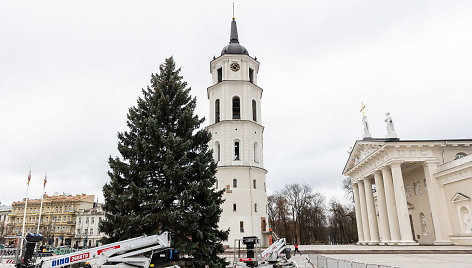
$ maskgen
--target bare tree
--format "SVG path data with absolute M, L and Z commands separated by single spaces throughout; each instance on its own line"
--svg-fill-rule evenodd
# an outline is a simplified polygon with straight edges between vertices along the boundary
M 269 208 L 268 212 L 269 220 L 270 225 L 275 233 L 279 236 L 282 236 L 288 239 L 289 222 L 288 215 L 289 210 L 288 203 L 286 199 L 283 195 L 276 191 L 274 194 L 268 197 L 268 204 Z
M 273 195 L 269 195 L 268 198 L 268 205 L 267 203 L 268 209 L 268 221 L 269 225 L 273 230 L 273 231 L 277 232 L 276 227 L 276 223 L 277 223 L 276 219 L 277 215 L 276 202 L 276 198 L 275 194 Z
M 282 192 L 289 204 L 293 222 L 294 224 L 293 235 L 296 241 L 293 242 L 303 242 L 299 240 L 303 235 L 304 230 L 300 229 L 300 227 L 302 220 L 302 213 L 303 209 L 307 207 L 310 202 L 311 196 L 311 187 L 305 184 L 302 185 L 298 184 L 292 184 L 285 186 Z
M 301 229 L 304 230 L 304 235 L 301 239 L 304 244 L 319 243 L 327 240 L 327 221 L 326 212 L 325 197 L 319 193 L 316 193 L 311 196 L 309 205 L 304 208 L 302 214 L 303 220 L 301 223 Z
M 345 195 L 347 199 L 352 201 L 354 203 L 353 189 L 352 186 L 351 181 L 349 177 L 345 177 L 343 180 L 343 190 L 345 191 Z
M 357 239 L 357 235 L 354 212 L 352 207 L 344 205 L 336 201 L 331 201 L 329 207 L 326 206 L 326 200 L 324 196 L 318 192 L 313 192 L 310 186 L 303 184 L 291 184 L 285 186 L 281 192 L 276 192 L 268 198 L 268 205 L 269 223 L 278 236 L 285 237 L 289 243 L 311 244 L 314 243 L 328 243 L 328 239 L 333 243 L 347 243 Z
M 355 214 L 352 208 L 353 207 L 345 206 L 336 200 L 331 200 L 329 207 L 330 216 L 329 221 L 330 242 L 334 244 L 341 244 L 352 243 L 357 241 L 357 231 L 355 218 Z

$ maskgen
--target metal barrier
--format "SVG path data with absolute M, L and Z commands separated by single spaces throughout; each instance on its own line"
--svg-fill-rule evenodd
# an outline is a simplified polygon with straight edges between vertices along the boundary
M 1 249 L 0 252 L 0 256 L 14 256 L 16 253 L 16 248 L 4 248 L 6 249 Z
M 304 267 L 327 268 L 397 268 L 399 267 L 393 266 L 374 264 L 363 263 L 347 260 L 337 259 L 329 257 L 322 255 L 310 255 L 307 259 L 306 264 L 304 262 L 303 264 L 299 263 L 298 267 Z
M 0 263 L 11 263 L 16 264 L 20 255 L 21 257 L 23 252 L 24 254 L 25 249 L 22 249 L 21 253 L 20 250 L 15 248 L 7 248 L 5 249 L 0 250 Z
M 0 249 L 0 263 L 5 263 L 5 260 L 13 260 L 15 264 L 16 263 L 18 258 L 18 256 L 22 256 L 25 250 L 24 247 L 21 252 L 15 248 L 6 248 L 4 249 Z M 43 252 L 39 252 L 35 251 L 35 257 L 49 256 L 54 255 L 62 255 L 67 254 L 78 251 L 77 249 L 71 248 L 61 247 L 63 248 L 54 248 L 50 251 L 45 253 Z
M 311 254 L 313 255 L 303 255 L 296 258 L 292 258 L 296 263 L 296 267 L 301 268 L 400 268 L 396 266 L 394 266 L 375 264 L 363 263 L 352 261 L 332 258 L 322 255 Z M 231 263 L 233 256 L 230 254 L 227 255 L 220 255 L 220 257 L 225 257 L 227 261 L 230 261 L 231 265 L 226 267 L 247 267 L 239 265 L 236 263 Z

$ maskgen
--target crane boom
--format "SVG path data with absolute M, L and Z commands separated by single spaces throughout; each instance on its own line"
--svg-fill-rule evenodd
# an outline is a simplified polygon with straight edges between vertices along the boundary
M 44 258 L 38 260 L 35 266 L 43 268 L 59 268 L 81 262 L 89 262 L 96 267 L 110 267 L 116 265 L 122 267 L 130 266 L 131 267 L 149 267 L 152 258 L 137 256 L 148 252 L 152 252 L 162 249 L 170 248 L 170 232 L 165 232 L 160 235 L 143 236 L 130 239 L 109 244 L 64 255 Z
M 276 262 L 279 257 L 279 255 L 285 252 L 286 250 L 286 239 L 284 238 L 280 238 L 261 253 L 261 257 L 260 261 L 262 262 L 266 261 L 271 262 Z

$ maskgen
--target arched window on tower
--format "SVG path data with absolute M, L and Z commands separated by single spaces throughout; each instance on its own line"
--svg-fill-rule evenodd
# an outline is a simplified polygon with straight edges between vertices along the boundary
M 234 202 L 233 207 L 233 211 L 237 211 L 237 206 Z
M 237 142 L 234 142 L 234 160 L 240 160 L 240 145 L 239 141 L 235 141 Z
M 252 111 L 253 121 L 257 122 L 257 111 L 256 107 L 257 109 L 256 101 L 254 100 L 252 100 Z
M 259 163 L 259 147 L 257 142 L 255 142 L 254 145 L 254 153 L 253 151 L 254 157 L 254 161 L 255 163 Z
M 221 150 L 219 141 L 216 141 L 215 144 L 215 159 L 217 163 L 220 161 L 221 157 Z
M 222 82 L 222 68 L 218 68 L 217 71 L 217 81 L 218 83 Z
M 243 233 L 244 233 L 244 225 L 243 221 L 240 221 L 240 232 Z
M 255 203 L 254 206 L 254 212 L 257 212 L 257 203 Z
M 254 81 L 254 70 L 251 68 L 249 68 L 249 80 L 252 84 Z
M 215 123 L 216 123 L 220 122 L 220 101 L 218 98 L 215 102 Z
M 237 188 L 237 179 L 233 179 L 233 188 Z
M 253 179 L 253 188 L 256 189 L 257 188 L 256 185 L 256 181 L 257 180 Z
M 232 110 L 233 114 L 232 115 L 232 119 L 241 119 L 240 110 L 240 98 L 236 96 L 232 98 Z

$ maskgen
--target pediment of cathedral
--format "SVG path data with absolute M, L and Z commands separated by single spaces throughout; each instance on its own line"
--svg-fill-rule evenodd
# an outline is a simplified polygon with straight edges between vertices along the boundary
M 453 197 L 451 200 L 451 201 L 455 203 L 458 202 L 471 200 L 469 199 L 471 198 L 461 193 L 457 192 Z
M 351 169 L 357 165 L 384 145 L 384 143 L 382 142 L 368 141 L 357 141 L 351 151 L 350 154 L 348 161 L 343 172 L 344 173 Z

